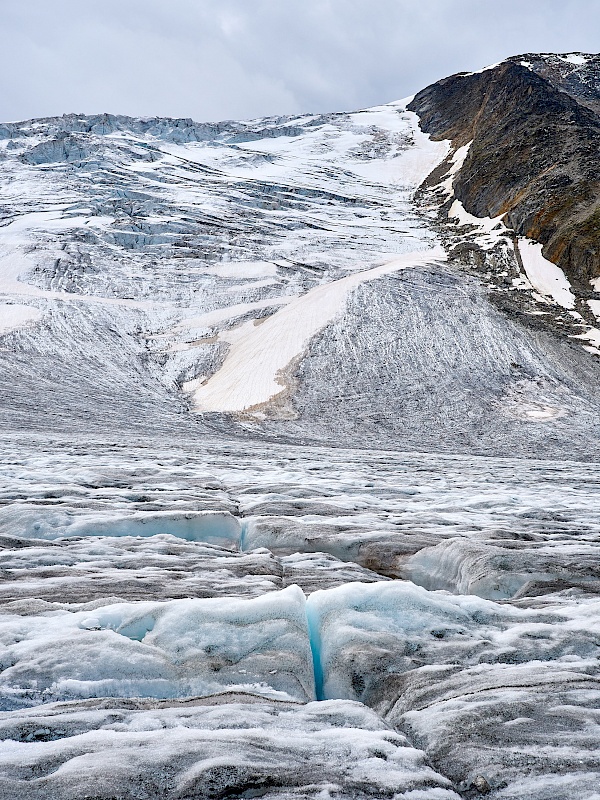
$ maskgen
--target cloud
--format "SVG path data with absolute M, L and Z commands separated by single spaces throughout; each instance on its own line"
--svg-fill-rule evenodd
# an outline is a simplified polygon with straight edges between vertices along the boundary
M 202 120 L 358 108 L 404 97 L 445 75 L 482 66 L 520 52 L 596 50 L 600 18 L 600 6 L 585 0 L 567 2 L 506 0 L 502 4 L 470 0 L 196 0 L 14 0 L 3 0 L 0 39 L 0 73 L 4 78 L 0 102 L 0 120 L 60 114 L 71 111 L 191 117 Z

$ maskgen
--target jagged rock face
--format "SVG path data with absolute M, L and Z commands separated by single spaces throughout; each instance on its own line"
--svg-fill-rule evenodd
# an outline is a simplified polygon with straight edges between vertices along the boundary
M 535 73 L 540 75 L 581 103 L 587 106 L 597 113 L 600 112 L 600 74 L 599 70 L 600 58 L 599 54 L 593 55 L 571 54 L 567 55 L 545 54 L 527 54 L 522 57 L 512 57 L 512 61 L 518 61 L 526 63 Z
M 468 211 L 479 217 L 503 215 L 507 225 L 519 234 L 543 243 L 545 256 L 564 269 L 574 284 L 590 290 L 590 281 L 600 276 L 600 164 L 598 157 L 600 146 L 599 90 L 600 57 L 586 57 L 583 65 L 558 60 L 521 56 L 475 74 L 459 74 L 442 80 L 418 93 L 409 107 L 418 113 L 424 130 L 441 139 L 451 138 L 458 148 L 472 141 L 463 166 L 454 183 L 455 194 Z

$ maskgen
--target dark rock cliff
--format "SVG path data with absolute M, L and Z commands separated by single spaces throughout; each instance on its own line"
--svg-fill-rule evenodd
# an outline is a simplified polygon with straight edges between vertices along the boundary
M 545 256 L 561 267 L 579 292 L 589 291 L 591 281 L 600 275 L 600 55 L 575 59 L 573 64 L 567 57 L 518 56 L 479 73 L 455 75 L 437 82 L 418 93 L 409 107 L 420 116 L 422 129 L 437 139 L 451 139 L 456 148 L 473 141 L 466 159 L 454 182 L 455 195 L 472 215 L 493 217 L 503 214 L 508 227 L 543 244 Z

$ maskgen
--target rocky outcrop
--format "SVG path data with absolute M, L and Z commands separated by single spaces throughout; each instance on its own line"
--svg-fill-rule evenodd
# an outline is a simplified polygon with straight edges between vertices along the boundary
M 600 58 L 573 57 L 575 64 L 566 59 L 518 56 L 481 72 L 455 75 L 437 82 L 417 94 L 409 108 L 420 115 L 422 129 L 437 139 L 451 139 L 457 148 L 472 142 L 463 165 L 454 181 L 454 193 L 468 211 L 478 217 L 503 215 L 508 227 L 543 244 L 545 256 L 562 268 L 577 289 L 590 291 L 590 281 L 600 276 L 600 119 L 598 115 Z M 585 74 L 577 76 L 585 67 Z

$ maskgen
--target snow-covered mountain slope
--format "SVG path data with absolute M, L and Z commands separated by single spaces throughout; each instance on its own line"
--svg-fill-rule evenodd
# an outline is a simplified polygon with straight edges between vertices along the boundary
M 521 206 L 543 208 L 546 185 L 531 186 L 506 217 L 502 208 L 477 206 L 469 193 L 484 144 L 497 133 L 499 114 L 481 101 L 481 91 L 533 89 L 506 124 L 567 129 L 578 148 L 584 135 L 580 117 L 537 116 L 535 103 L 555 92 L 597 114 L 598 76 L 595 56 L 522 56 L 470 76 L 453 76 L 410 99 L 357 112 L 219 123 L 80 115 L 0 125 L 0 470 L 0 795 L 38 800 L 193 798 L 344 798 L 595 800 L 600 777 L 598 715 L 600 439 L 600 340 L 594 284 L 551 262 L 545 239 L 515 223 Z M 462 126 L 473 111 L 480 126 L 466 134 L 448 122 L 447 81 L 461 94 Z M 528 159 L 522 153 L 504 164 L 515 185 Z
M 70 117 L 13 127 L 4 152 L 6 221 L 1 234 L 3 293 L 27 306 L 38 327 L 24 332 L 32 350 L 18 384 L 23 394 L 36 379 L 35 356 L 47 363 L 51 346 L 56 348 L 57 387 L 46 402 L 63 404 L 55 394 L 66 383 L 76 382 L 87 395 L 97 381 L 98 361 L 106 362 L 107 383 L 115 394 L 125 391 L 132 406 L 136 395 L 170 409 L 176 381 L 196 411 L 242 411 L 266 403 L 283 390 L 277 376 L 302 355 L 311 338 L 342 312 L 348 294 L 363 281 L 442 257 L 434 236 L 410 205 L 411 194 L 447 151 L 447 144 L 435 144 L 419 131 L 415 116 L 394 105 L 350 115 L 205 126 L 186 122 Z M 93 420 L 97 403 L 84 404 L 80 395 L 74 404 Z M 130 376 L 111 374 L 122 365 Z M 182 407 L 187 400 L 177 396 L 174 402 Z M 78 370 L 70 366 L 77 351 Z
M 542 286 L 548 263 L 522 245 L 517 260 L 500 222 L 480 248 L 504 278 L 467 276 L 454 250 L 440 246 L 435 212 L 414 199 L 417 188 L 436 167 L 448 170 L 443 182 L 451 191 L 463 153 L 452 157 L 449 141 L 433 141 L 420 131 L 418 117 L 401 102 L 356 113 L 203 125 L 186 120 L 136 120 L 118 117 L 66 117 L 5 126 L 1 162 L 5 222 L 0 229 L 0 283 L 5 349 L 2 361 L 3 425 L 28 429 L 81 426 L 86 431 L 142 432 L 148 428 L 192 436 L 205 429 L 243 429 L 299 440 L 363 446 L 587 458 L 596 453 L 600 419 L 596 402 L 599 368 L 595 355 L 600 334 L 561 298 L 570 292 Z M 498 310 L 499 297 L 526 305 L 518 321 Z M 542 321 L 561 316 L 563 335 Z

